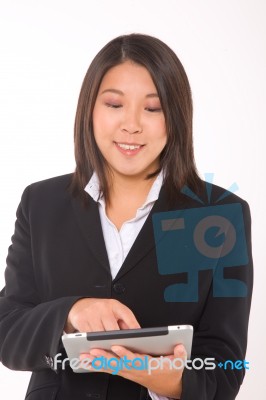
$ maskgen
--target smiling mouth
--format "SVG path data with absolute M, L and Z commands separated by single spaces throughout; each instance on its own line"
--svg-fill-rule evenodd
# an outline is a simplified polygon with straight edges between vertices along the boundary
M 145 145 L 135 144 L 127 144 L 115 142 L 116 145 L 120 148 L 124 150 L 137 150 L 144 146 Z

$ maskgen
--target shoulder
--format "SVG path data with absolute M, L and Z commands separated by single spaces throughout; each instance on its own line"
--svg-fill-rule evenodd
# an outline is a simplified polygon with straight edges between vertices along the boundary
M 206 212 L 214 215 L 219 214 L 233 218 L 233 215 L 242 215 L 246 222 L 250 223 L 250 210 L 248 202 L 244 199 L 231 191 L 222 187 L 208 182 L 202 181 L 201 189 L 196 194 L 189 190 L 189 188 L 185 188 L 182 192 L 182 198 L 185 203 L 189 204 L 188 208 L 193 207 L 198 208 L 200 214 L 203 207 L 206 211 Z
M 47 208 L 47 206 L 57 204 L 55 203 L 61 204 L 64 202 L 69 201 L 70 197 L 69 189 L 68 190 L 73 174 L 71 173 L 35 182 L 27 186 L 23 192 L 21 201 L 22 205 L 26 205 L 31 208 L 32 207 L 37 206 L 38 208 L 43 207 Z
M 69 185 L 71 181 L 73 174 L 74 173 L 68 173 L 70 174 L 65 174 L 60 176 L 52 177 L 44 180 L 38 181 L 33 183 L 28 186 L 29 188 L 32 192 L 55 191 L 66 190 Z
M 229 189 L 224 188 L 215 184 L 204 181 L 202 181 L 199 190 L 195 193 L 188 188 L 190 187 L 184 187 L 182 190 L 183 198 L 189 198 L 193 200 L 195 204 L 198 203 L 206 206 L 209 205 L 213 206 L 218 205 L 235 203 L 239 203 L 242 205 L 248 205 L 246 200 L 245 200 L 233 192 Z
M 244 218 L 250 219 L 250 210 L 247 201 L 229 190 L 217 185 L 202 180 L 195 191 L 185 185 L 181 190 L 176 192 L 170 204 L 169 210 L 194 209 L 193 213 L 202 213 L 203 209 L 207 212 L 213 213 L 218 212 L 232 212 L 237 209 L 243 214 Z M 163 202 L 164 200 L 167 204 L 167 195 L 164 189 L 161 196 Z
M 230 189 L 226 189 L 220 186 L 206 182 L 203 182 L 205 187 L 205 201 L 206 201 L 205 205 L 218 206 L 230 206 L 230 204 L 239 204 L 244 214 L 248 214 L 250 213 L 249 209 L 249 205 L 247 201 L 235 193 L 231 192 Z

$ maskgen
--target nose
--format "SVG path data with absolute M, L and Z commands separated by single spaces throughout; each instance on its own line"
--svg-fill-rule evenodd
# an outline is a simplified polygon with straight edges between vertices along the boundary
M 124 117 L 121 124 L 121 130 L 126 133 L 133 134 L 141 133 L 142 131 L 142 127 L 140 119 L 140 117 L 137 111 L 129 110 L 125 112 Z

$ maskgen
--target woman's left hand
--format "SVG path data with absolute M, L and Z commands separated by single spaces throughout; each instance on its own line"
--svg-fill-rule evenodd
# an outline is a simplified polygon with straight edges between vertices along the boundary
M 187 354 L 183 345 L 179 344 L 174 349 L 174 354 L 160 357 L 152 357 L 149 355 L 134 353 L 122 346 L 112 346 L 112 352 L 99 349 L 92 349 L 89 354 L 81 354 L 80 359 L 85 361 L 89 359 L 91 364 L 87 368 L 92 371 L 104 372 L 112 374 L 116 374 L 124 378 L 135 382 L 145 387 L 151 391 L 159 395 L 176 399 L 180 398 L 182 390 L 182 375 Z

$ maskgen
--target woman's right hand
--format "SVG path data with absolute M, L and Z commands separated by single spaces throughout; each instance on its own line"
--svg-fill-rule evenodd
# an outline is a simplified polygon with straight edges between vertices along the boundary
M 125 329 L 134 329 L 141 328 L 133 313 L 129 308 L 120 302 L 114 299 L 86 298 L 82 298 L 75 303 L 70 310 L 64 329 L 65 333 L 72 333 L 76 331 L 81 332 L 92 332 Z

